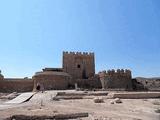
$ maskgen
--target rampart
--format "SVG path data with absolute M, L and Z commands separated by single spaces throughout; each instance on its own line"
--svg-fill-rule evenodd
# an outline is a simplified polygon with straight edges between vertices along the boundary
M 31 79 L 17 78 L 12 79 L 14 78 L 4 78 L 4 80 L 1 80 L 0 83 L 0 92 L 26 92 L 34 90 L 33 89 L 33 80 Z
M 78 88 L 91 89 L 98 89 L 102 88 L 102 87 L 99 76 L 97 75 L 96 75 L 92 77 L 87 79 L 88 80 L 84 79 L 77 79 L 76 82 L 78 86 Z
M 113 70 L 108 70 L 107 72 L 105 71 L 99 72 L 99 76 L 101 81 L 102 87 L 102 88 L 107 89 L 118 89 L 131 90 L 132 88 L 132 78 L 131 71 L 127 69 L 123 70 L 125 69 L 116 69 L 118 70 L 111 69 Z

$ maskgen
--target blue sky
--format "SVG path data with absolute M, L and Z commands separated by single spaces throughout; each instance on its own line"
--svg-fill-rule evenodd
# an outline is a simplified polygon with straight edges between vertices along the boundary
M 95 52 L 96 64 L 96 72 L 102 70 L 122 68 L 127 68 L 131 69 L 134 77 L 138 76 L 151 77 L 160 76 L 160 6 L 160 0 L 13 0 L 1 0 L 0 3 L 0 67 L 2 74 L 6 77 L 24 77 L 28 76 L 30 77 L 36 72 L 45 67 L 62 67 L 62 51 L 72 51 Z

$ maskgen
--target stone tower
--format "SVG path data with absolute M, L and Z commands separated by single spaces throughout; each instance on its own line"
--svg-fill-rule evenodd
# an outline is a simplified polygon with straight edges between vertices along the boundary
M 95 66 L 94 53 L 90 53 L 84 52 L 83 53 L 79 52 L 63 52 L 63 68 L 64 72 L 65 72 L 69 73 L 72 77 L 72 82 L 75 83 L 76 79 L 88 79 L 90 77 L 94 76 L 95 72 Z

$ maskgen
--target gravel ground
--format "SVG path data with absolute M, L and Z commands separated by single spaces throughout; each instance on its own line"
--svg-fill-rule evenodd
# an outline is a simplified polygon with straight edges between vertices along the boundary
M 94 103 L 93 99 L 83 99 L 65 100 L 53 101 L 52 98 L 56 95 L 57 91 L 47 91 L 43 93 L 38 93 L 33 96 L 30 100 L 30 101 L 20 104 L 5 104 L 5 101 L 3 100 L 0 101 L 0 118 L 2 119 L 16 114 L 31 115 L 53 115 L 57 114 L 86 112 L 89 113 L 89 117 L 81 119 L 84 120 L 160 120 L 160 113 L 156 113 L 155 110 L 159 108 L 160 110 L 160 105 L 158 104 L 152 104 L 156 101 L 160 102 L 160 99 L 121 99 L 123 103 L 117 104 L 113 104 L 109 103 L 114 100 L 113 99 L 109 99 L 108 100 L 106 96 L 103 96 L 104 100 L 104 103 Z M 64 92 L 78 92 L 76 91 L 68 91 L 68 90 Z

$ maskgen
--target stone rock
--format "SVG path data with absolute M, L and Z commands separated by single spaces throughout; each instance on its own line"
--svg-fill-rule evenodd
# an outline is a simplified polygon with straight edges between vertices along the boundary
M 110 101 L 110 104 L 114 104 L 114 101 Z
M 59 101 L 59 98 L 55 96 L 55 97 L 52 98 L 53 101 Z
M 104 103 L 104 100 L 101 98 L 96 97 L 95 99 L 94 97 L 94 102 L 97 103 Z
M 10 100 L 15 98 L 19 95 L 21 95 L 19 93 L 15 92 L 12 93 L 6 96 L 4 96 L 5 99 L 9 99 Z
M 114 99 L 115 103 L 122 103 L 121 99 L 120 98 L 116 98 Z

